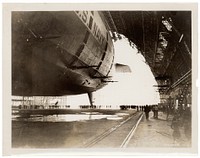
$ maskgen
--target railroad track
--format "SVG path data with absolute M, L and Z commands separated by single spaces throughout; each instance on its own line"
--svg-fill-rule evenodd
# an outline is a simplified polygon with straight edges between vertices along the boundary
M 134 113 L 133 115 L 129 117 L 125 120 L 121 122 L 117 125 L 105 131 L 99 135 L 95 137 L 95 138 L 83 145 L 83 148 L 90 148 L 98 144 L 107 138 L 111 135 L 116 131 L 121 128 L 130 121 L 136 119 L 137 119 L 136 123 L 133 125 L 132 126 L 131 130 L 127 132 L 128 134 L 124 136 L 124 138 L 120 146 L 119 144 L 120 149 L 121 148 L 126 148 L 136 129 L 143 116 L 143 113 Z

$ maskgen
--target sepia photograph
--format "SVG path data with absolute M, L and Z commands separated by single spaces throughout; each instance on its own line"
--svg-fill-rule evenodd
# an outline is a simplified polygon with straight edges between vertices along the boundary
M 197 119 L 197 88 L 195 84 L 197 77 L 197 38 L 193 35 L 197 28 L 197 4 L 180 4 L 174 7 L 175 4 L 157 5 L 122 4 L 118 5 L 108 4 L 30 4 L 15 4 L 4 4 L 3 9 L 4 22 L 3 27 L 4 40 L 8 41 L 3 49 L 4 65 L 10 65 L 4 72 L 8 78 L 2 81 L 11 85 L 4 89 L 4 120 L 4 147 L 7 154 L 37 152 L 56 150 L 68 151 L 73 152 L 77 150 L 84 152 L 111 152 L 120 151 L 126 154 L 147 153 L 167 153 L 190 154 L 197 153 L 197 134 L 198 130 Z

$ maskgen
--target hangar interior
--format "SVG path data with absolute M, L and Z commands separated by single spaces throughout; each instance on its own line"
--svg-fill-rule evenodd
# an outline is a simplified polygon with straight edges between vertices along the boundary
M 162 104 L 167 105 L 173 110 L 174 108 L 179 109 L 180 114 L 183 114 L 183 111 L 191 106 L 192 87 L 191 83 L 192 77 L 191 78 L 192 70 L 192 62 L 191 55 L 192 57 L 191 38 L 191 11 L 119 11 L 105 11 L 101 13 L 103 13 L 106 18 L 106 20 L 112 33 L 112 37 L 116 40 L 121 38 L 120 35 L 121 34 L 125 35 L 129 40 L 131 46 L 136 46 L 138 50 L 145 58 L 147 63 L 150 67 L 153 74 L 158 84 L 158 90 L 160 95 L 160 99 Z

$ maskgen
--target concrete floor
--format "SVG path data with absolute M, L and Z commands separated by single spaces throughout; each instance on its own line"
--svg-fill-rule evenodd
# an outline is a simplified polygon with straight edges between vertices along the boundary
M 126 115 L 119 116 L 124 119 L 119 120 L 115 120 L 103 118 L 104 119 L 87 120 L 67 122 L 43 122 L 19 121 L 12 121 L 12 147 L 15 148 L 80 148 L 87 142 L 93 139 L 105 131 L 117 125 L 131 115 L 137 111 L 134 110 L 102 110 L 102 113 L 108 115 L 113 115 L 113 116 L 117 113 L 125 113 Z M 74 112 L 77 114 L 77 111 Z
M 117 114 L 121 114 L 122 119 L 110 119 L 106 118 L 86 120 L 67 122 L 48 122 L 16 121 L 12 121 L 12 147 L 15 148 L 84 148 L 87 143 L 93 140 L 100 135 L 106 131 L 116 127 L 122 122 L 131 116 L 135 115 L 143 112 L 136 113 L 136 110 L 102 110 L 101 113 L 105 115 L 115 116 Z M 180 128 L 181 133 L 181 137 L 178 141 L 174 142 L 173 135 L 173 130 L 171 126 L 172 115 L 167 122 L 165 113 L 159 112 L 158 119 L 153 118 L 153 114 L 154 113 L 150 112 L 150 119 L 146 120 L 144 116 L 136 129 L 127 146 L 128 149 L 139 148 L 156 148 L 160 147 L 165 148 L 187 148 L 191 147 L 191 140 L 186 139 L 184 132 L 183 127 Z M 91 147 L 93 148 L 119 148 L 122 142 L 135 124 L 139 117 L 131 119 L 126 123 L 99 143 Z

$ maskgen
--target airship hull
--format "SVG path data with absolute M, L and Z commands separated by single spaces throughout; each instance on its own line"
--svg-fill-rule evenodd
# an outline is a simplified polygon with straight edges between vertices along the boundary
M 12 15 L 12 95 L 35 96 L 52 96 L 88 93 L 98 90 L 107 84 L 106 80 L 109 76 L 113 64 L 114 52 L 112 40 L 102 16 L 98 12 L 80 11 L 38 12 L 30 11 L 32 12 L 13 12 Z

